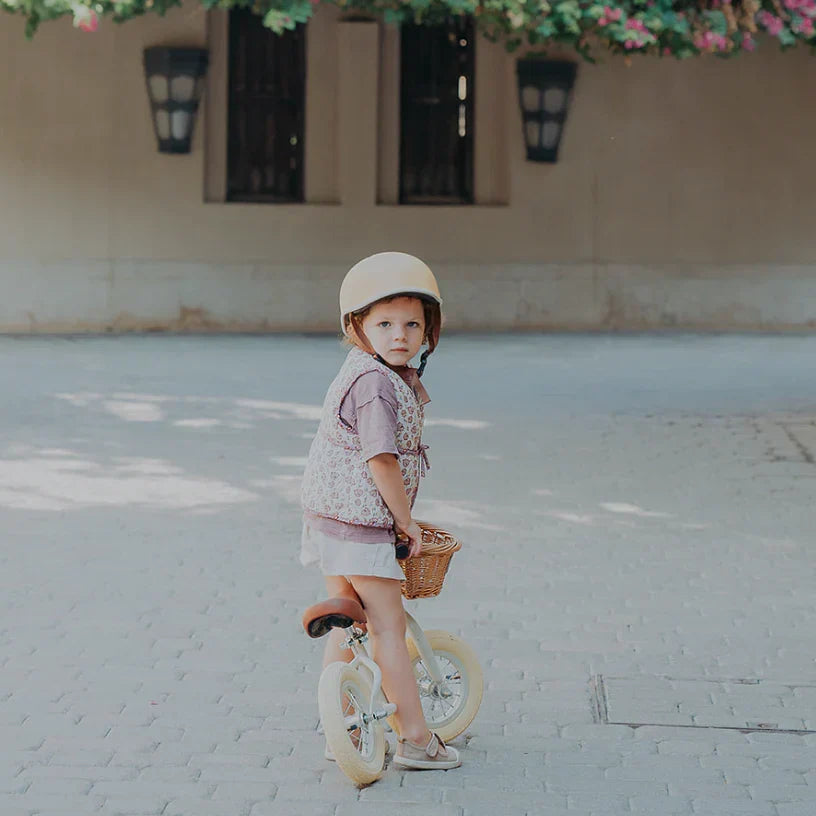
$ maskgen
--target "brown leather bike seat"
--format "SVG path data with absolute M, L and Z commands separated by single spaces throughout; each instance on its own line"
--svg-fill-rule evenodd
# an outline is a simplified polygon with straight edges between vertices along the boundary
M 335 597 L 320 602 L 308 608 L 304 613 L 302 621 L 304 629 L 311 638 L 319 638 L 326 634 L 333 628 L 346 628 L 351 626 L 355 623 L 366 623 L 366 615 L 360 602 L 349 597 Z

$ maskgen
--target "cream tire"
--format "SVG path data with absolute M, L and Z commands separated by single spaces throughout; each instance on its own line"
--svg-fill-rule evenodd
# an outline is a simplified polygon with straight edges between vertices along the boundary
M 382 773 L 385 753 L 385 735 L 382 721 L 368 719 L 371 696 L 371 683 L 365 675 L 343 662 L 336 662 L 328 665 L 321 674 L 318 690 L 318 704 L 325 737 L 340 769 L 357 785 L 366 785 L 375 781 Z M 356 717 L 359 723 L 357 728 L 349 727 L 346 717 Z
M 441 687 L 433 682 L 423 663 L 416 645 L 412 639 L 408 638 L 408 649 L 420 693 L 420 699 L 429 729 L 437 733 L 443 741 L 450 741 L 465 731 L 474 719 L 479 709 L 483 693 L 483 673 L 475 653 L 464 641 L 452 634 L 441 630 L 431 630 L 424 632 L 444 678 Z M 392 727 L 396 731 L 395 725 L 391 721 Z

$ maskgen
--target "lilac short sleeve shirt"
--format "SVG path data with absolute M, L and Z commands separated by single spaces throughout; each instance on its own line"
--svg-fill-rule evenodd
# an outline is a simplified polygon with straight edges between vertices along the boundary
M 362 448 L 362 454 L 366 460 L 383 453 L 399 454 L 396 442 L 398 400 L 392 383 L 387 376 L 377 371 L 370 371 L 360 377 L 352 386 L 340 406 L 340 419 L 359 435 Z M 310 523 L 321 532 L 335 538 L 373 543 L 396 541 L 393 528 L 375 528 L 349 524 L 332 519 L 306 514 Z M 416 369 L 406 367 L 398 372 L 413 390 L 423 405 L 429 402 L 427 393 L 416 375 Z
M 363 375 L 354 383 L 340 406 L 340 418 L 347 426 L 358 434 L 361 444 L 363 457 L 367 461 L 373 457 L 383 453 L 399 454 L 396 444 L 398 402 L 393 384 L 385 375 L 374 370 Z

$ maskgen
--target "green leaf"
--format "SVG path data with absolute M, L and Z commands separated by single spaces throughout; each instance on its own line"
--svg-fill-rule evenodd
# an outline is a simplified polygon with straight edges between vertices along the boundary
M 557 3 L 554 8 L 556 12 L 566 17 L 580 17 L 581 13 L 581 10 L 577 0 L 562 0 L 562 2 Z
M 791 46 L 796 44 L 797 40 L 796 36 L 789 28 L 785 27 L 780 32 L 778 35 L 778 40 L 782 46 Z
M 727 20 L 724 14 L 719 11 L 714 10 L 706 12 L 705 17 L 707 19 L 710 28 L 715 34 L 726 35 L 728 29 Z
M 555 32 L 555 28 L 550 20 L 545 20 L 537 26 L 535 30 L 539 35 L 545 39 L 551 38 Z
M 687 34 L 690 30 L 690 26 L 687 18 L 680 16 L 673 12 L 665 12 L 662 17 L 664 26 L 674 32 L 681 34 Z

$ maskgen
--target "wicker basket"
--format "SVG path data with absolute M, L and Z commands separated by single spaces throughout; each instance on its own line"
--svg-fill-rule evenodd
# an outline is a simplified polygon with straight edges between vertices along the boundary
M 406 579 L 402 586 L 402 595 L 408 599 L 435 597 L 439 594 L 453 554 L 461 548 L 461 544 L 451 533 L 424 522 L 417 522 L 422 531 L 422 553 L 418 556 L 398 561 L 405 575 Z

